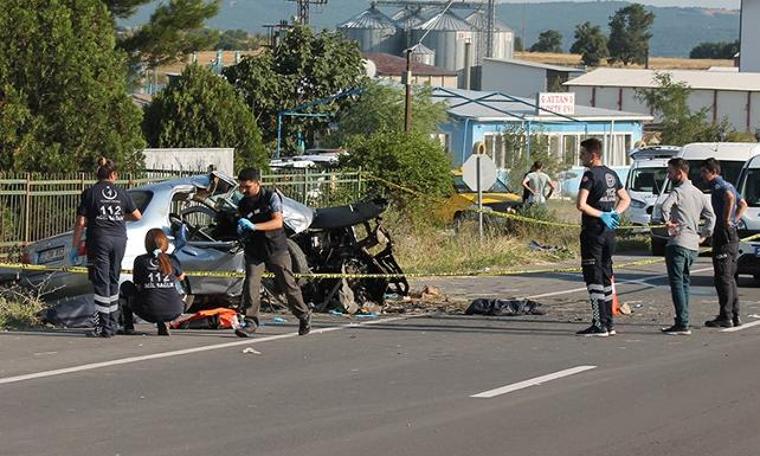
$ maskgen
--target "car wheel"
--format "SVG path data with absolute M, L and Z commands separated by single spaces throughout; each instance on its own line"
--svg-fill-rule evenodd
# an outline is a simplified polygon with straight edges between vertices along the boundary
M 655 237 L 651 237 L 651 252 L 652 256 L 664 256 L 665 252 L 666 242 Z

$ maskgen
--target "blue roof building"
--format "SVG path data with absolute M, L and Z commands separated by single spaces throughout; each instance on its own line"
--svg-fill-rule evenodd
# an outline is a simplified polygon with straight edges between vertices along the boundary
M 505 132 L 517 132 L 521 135 L 543 135 L 547 137 L 549 154 L 573 166 L 579 165 L 580 141 L 592 136 L 602 139 L 604 146 L 604 162 L 609 166 L 624 166 L 629 164 L 628 153 L 643 137 L 643 124 L 654 119 L 648 115 L 575 105 L 573 115 L 564 115 L 538 108 L 537 100 L 517 97 L 502 93 L 440 88 L 434 88 L 433 100 L 444 102 L 448 105 L 449 121 L 439 127 L 441 140 L 451 155 L 454 167 L 459 167 L 472 153 L 474 145 L 481 140 L 485 145 L 487 154 L 493 158 L 499 168 L 505 168 L 508 155 L 517 151 L 507 150 L 503 140 Z

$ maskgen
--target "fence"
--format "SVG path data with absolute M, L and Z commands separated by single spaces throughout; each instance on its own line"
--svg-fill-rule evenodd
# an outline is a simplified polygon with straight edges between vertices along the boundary
M 48 175 L 30 174 L 18 175 L 0 174 L 0 249 L 7 251 L 58 234 L 71 230 L 81 192 L 96 182 L 95 176 L 90 174 Z M 287 196 L 312 207 L 321 207 L 348 203 L 364 196 L 367 187 L 360 171 L 324 172 L 302 169 L 263 175 L 262 180 L 265 185 L 278 188 Z M 125 176 L 117 184 L 129 189 L 157 182 L 198 173 L 186 172 L 159 171 Z

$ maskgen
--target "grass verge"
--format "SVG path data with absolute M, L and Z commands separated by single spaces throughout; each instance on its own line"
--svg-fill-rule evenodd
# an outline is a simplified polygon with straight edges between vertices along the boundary
M 38 297 L 18 288 L 13 287 L 0 289 L 0 329 L 23 329 L 36 326 L 40 323 L 38 316 L 45 306 L 44 302 Z

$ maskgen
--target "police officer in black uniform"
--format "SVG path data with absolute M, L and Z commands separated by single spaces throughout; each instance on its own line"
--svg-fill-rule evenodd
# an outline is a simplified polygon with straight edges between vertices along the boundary
M 86 247 L 90 281 L 93 283 L 96 312 L 94 330 L 86 334 L 90 337 L 110 337 L 115 334 L 118 326 L 119 308 L 119 282 L 122 260 L 125 252 L 127 237 L 125 220 L 140 220 L 142 216 L 132 199 L 124 190 L 115 185 L 117 170 L 114 162 L 102 157 L 98 161 L 97 175 L 99 182 L 82 193 L 73 235 L 72 249 L 69 256 L 71 264 L 76 264 L 82 231 L 86 228 Z
M 577 208 L 582 214 L 582 229 L 580 237 L 583 275 L 589 292 L 592 310 L 592 322 L 590 327 L 577 332 L 578 335 L 604 337 L 616 334 L 613 321 L 612 308 L 613 295 L 612 284 L 612 258 L 615 248 L 615 230 L 620 224 L 619 214 L 628 209 L 630 198 L 616 173 L 602 164 L 602 142 L 595 138 L 590 138 L 581 143 L 581 162 L 589 169 L 583 174 L 577 199 Z
M 290 310 L 299 320 L 299 335 L 307 335 L 310 330 L 311 311 L 304 302 L 301 290 L 292 272 L 292 261 L 288 250 L 286 234 L 284 230 L 282 201 L 278 193 L 260 186 L 260 170 L 253 168 L 247 168 L 240 171 L 238 178 L 240 191 L 244 195 L 238 206 L 239 219 L 238 224 L 238 232 L 244 244 L 246 267 L 246 275 L 243 292 L 243 307 L 245 311 L 244 321 L 235 332 L 239 337 L 251 337 L 259 325 L 260 292 L 261 280 L 265 267 L 274 274 L 277 284 L 285 293 Z

